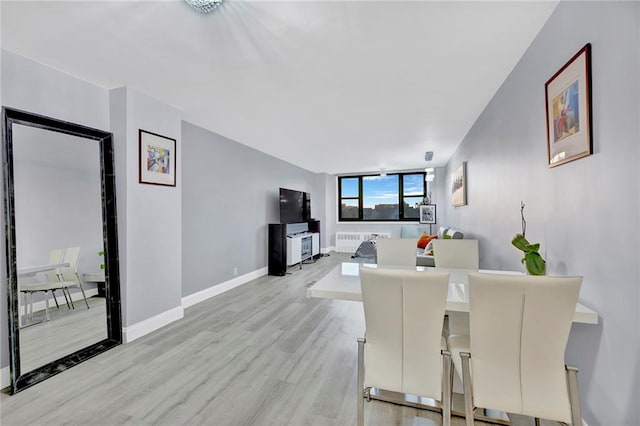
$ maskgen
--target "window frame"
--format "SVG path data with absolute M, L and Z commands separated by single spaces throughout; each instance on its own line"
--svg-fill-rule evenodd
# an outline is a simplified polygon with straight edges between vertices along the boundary
M 393 219 L 389 218 L 383 219 L 364 219 L 363 192 L 363 178 L 370 177 L 381 176 L 381 174 L 345 175 L 337 175 L 337 212 L 338 222 L 419 222 L 419 217 L 404 218 L 404 199 L 419 197 L 424 199 L 427 192 L 427 185 L 425 180 L 426 174 L 424 171 L 413 171 L 409 172 L 405 172 L 387 173 L 387 175 L 398 175 L 398 200 L 399 206 L 398 219 Z M 404 193 L 404 175 L 421 175 L 422 187 L 422 194 L 405 196 Z M 358 178 L 358 196 L 342 197 L 342 179 L 353 179 Z M 358 218 L 344 218 L 342 214 L 342 204 L 343 200 L 358 200 Z

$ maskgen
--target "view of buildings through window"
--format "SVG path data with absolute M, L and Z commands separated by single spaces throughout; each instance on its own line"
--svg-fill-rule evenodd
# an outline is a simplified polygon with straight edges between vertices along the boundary
M 340 206 L 339 219 L 348 221 L 405 220 L 419 220 L 419 206 L 425 197 L 425 186 L 424 173 L 412 173 L 364 176 L 355 176 L 339 177 L 339 202 Z

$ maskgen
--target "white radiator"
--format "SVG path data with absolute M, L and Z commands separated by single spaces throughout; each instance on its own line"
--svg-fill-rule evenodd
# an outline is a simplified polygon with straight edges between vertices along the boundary
M 336 232 L 336 239 L 335 252 L 343 252 L 352 253 L 356 251 L 359 246 L 363 241 L 367 240 L 376 235 L 379 237 L 391 238 L 391 233 L 369 232 Z

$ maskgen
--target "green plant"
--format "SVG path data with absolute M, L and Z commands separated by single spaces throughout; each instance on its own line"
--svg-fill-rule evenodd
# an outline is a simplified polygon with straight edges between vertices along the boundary
M 104 250 L 102 250 L 98 252 L 99 257 L 100 256 L 104 256 L 105 253 Z M 103 263 L 100 264 L 100 269 L 103 270 L 105 269 L 105 264 Z
M 527 270 L 530 275 L 546 275 L 546 262 L 539 253 L 540 245 L 539 243 L 532 244 L 525 238 L 526 232 L 526 221 L 524 215 L 525 204 L 521 200 L 521 210 L 522 230 L 522 234 L 516 234 L 511 241 L 512 245 L 523 252 L 525 256 L 520 260 L 525 265 Z

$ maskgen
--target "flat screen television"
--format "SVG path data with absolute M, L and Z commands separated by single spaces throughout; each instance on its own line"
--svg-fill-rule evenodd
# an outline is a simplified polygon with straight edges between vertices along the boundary
M 305 222 L 310 219 L 310 194 L 303 192 L 284 188 L 280 188 L 280 223 L 296 223 Z

